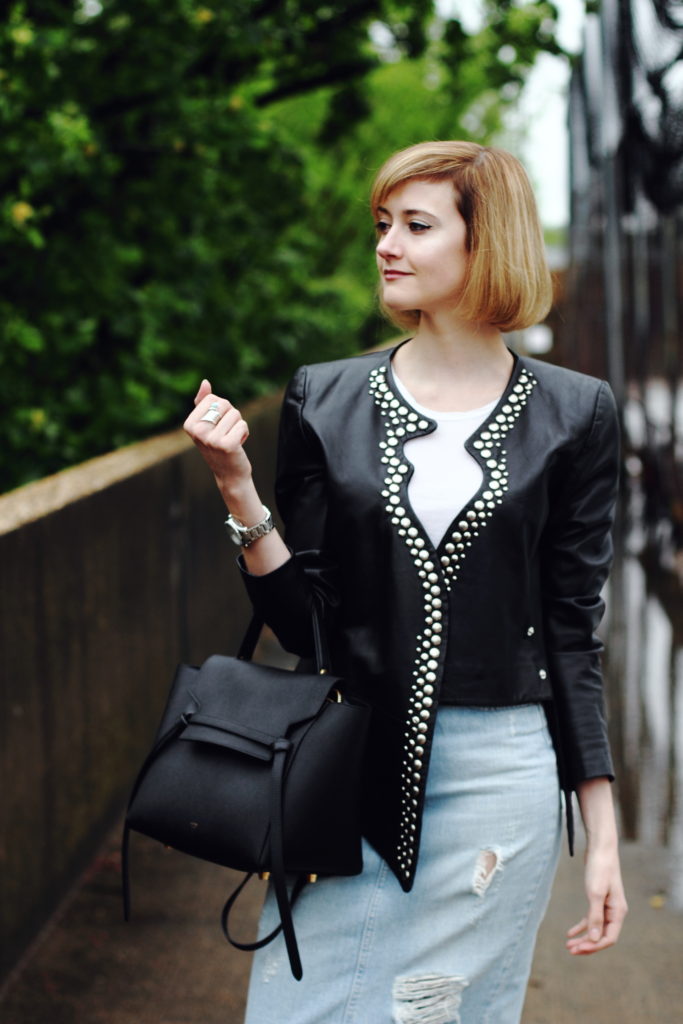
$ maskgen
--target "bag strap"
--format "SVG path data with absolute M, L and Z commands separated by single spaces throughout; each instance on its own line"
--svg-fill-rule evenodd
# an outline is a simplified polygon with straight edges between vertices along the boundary
M 266 937 L 255 943 L 244 944 L 236 941 L 229 935 L 228 920 L 230 911 L 253 873 L 248 873 L 226 902 L 221 915 L 222 930 L 229 942 L 238 949 L 254 950 L 265 946 L 283 932 L 292 973 L 298 981 L 302 978 L 303 972 L 292 917 L 292 909 L 305 883 L 305 876 L 300 876 L 295 883 L 290 901 L 287 890 L 284 856 L 283 804 L 285 770 L 291 743 L 285 737 L 275 740 L 271 768 L 269 841 L 271 872 L 281 923 Z M 311 607 L 312 624 L 316 669 L 319 674 L 326 674 L 329 663 L 326 641 L 321 624 L 322 607 L 320 599 L 314 596 Z M 148 755 L 139 773 L 129 800 L 130 805 L 148 769 L 163 747 L 176 737 L 186 724 L 185 714 L 178 722 L 158 740 Z M 126 820 L 124 824 L 121 852 L 124 919 L 128 922 L 130 915 L 129 844 L 130 828 Z M 251 660 L 264 623 L 263 618 L 255 612 L 248 626 L 237 654 L 240 660 Z
M 221 913 L 221 924 L 223 932 L 228 942 L 236 948 L 245 951 L 254 951 L 267 945 L 275 939 L 283 930 L 283 925 L 282 921 L 266 936 L 256 941 L 248 943 L 238 941 L 229 933 L 229 916 L 243 890 L 251 879 L 254 873 L 250 871 L 242 880 L 228 898 Z M 289 901 L 290 908 L 293 909 L 303 889 L 307 883 L 307 876 L 302 874 L 296 878 Z
M 290 902 L 287 890 L 284 857 L 283 801 L 284 778 L 287 758 L 292 743 L 284 737 L 276 741 L 273 748 L 274 753 L 271 771 L 270 802 L 270 823 L 269 842 L 271 874 L 280 917 L 280 925 L 266 937 L 256 943 L 244 944 L 235 942 L 229 934 L 228 925 L 229 914 L 237 898 L 251 876 L 247 875 L 225 904 L 221 917 L 221 921 L 224 933 L 230 943 L 240 949 L 258 949 L 272 941 L 282 930 L 292 973 L 297 980 L 301 979 L 303 972 L 292 917 L 292 907 L 303 885 L 302 877 L 298 881 L 298 889 Z
M 221 924 L 226 939 L 236 948 L 244 950 L 256 950 L 270 943 L 282 932 L 284 937 L 292 974 L 299 981 L 303 973 L 292 917 L 292 909 L 305 884 L 306 876 L 299 876 L 293 888 L 291 901 L 288 895 L 285 870 L 283 813 L 284 781 L 287 759 L 291 744 L 286 738 L 277 739 L 273 747 L 274 754 L 271 769 L 269 842 L 271 874 L 281 922 L 269 935 L 254 943 L 238 943 L 230 935 L 228 925 L 229 915 L 238 897 L 251 877 L 250 872 L 227 900 L 221 915 Z M 319 674 L 326 674 L 330 663 L 325 635 L 321 621 L 323 614 L 322 600 L 314 594 L 311 604 L 312 628 L 316 669 Z M 264 623 L 263 618 L 255 612 L 248 626 L 237 656 L 243 660 L 251 660 Z
M 273 882 L 292 974 L 299 981 L 302 976 L 302 967 L 292 919 L 291 906 L 288 898 L 285 873 L 283 811 L 284 783 L 285 768 L 291 743 L 288 739 L 282 738 L 277 740 L 274 746 L 274 755 L 271 774 L 270 833 L 270 858 Z
M 325 633 L 322 625 L 323 611 L 322 600 L 314 595 L 311 605 L 312 630 L 316 671 L 320 674 L 328 674 L 330 664 L 328 649 Z M 245 633 L 236 656 L 240 660 L 251 661 L 264 624 L 264 618 L 258 613 L 254 612 Z
M 138 774 L 128 802 L 129 808 L 147 772 L 161 750 L 180 734 L 186 723 L 185 714 L 183 714 L 177 723 L 157 740 L 152 749 L 147 756 Z M 121 849 L 121 862 L 123 909 L 124 920 L 129 922 L 131 906 L 130 889 L 129 850 L 130 828 L 126 819 L 123 830 Z

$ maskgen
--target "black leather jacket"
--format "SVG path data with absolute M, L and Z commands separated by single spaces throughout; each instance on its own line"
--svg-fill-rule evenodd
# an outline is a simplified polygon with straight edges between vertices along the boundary
M 437 424 L 411 408 L 394 384 L 391 363 L 394 349 L 299 369 L 287 389 L 281 418 L 276 495 L 293 557 L 275 572 L 259 577 L 243 572 L 251 600 L 287 649 L 305 657 L 312 653 L 310 609 L 314 592 L 324 601 L 333 670 L 374 706 L 367 767 L 366 834 L 408 891 L 412 885 L 418 857 L 421 815 L 434 721 L 443 679 L 447 677 L 449 702 L 484 707 L 543 701 L 549 716 L 563 789 L 568 791 L 587 778 L 613 775 L 603 709 L 600 643 L 593 633 L 604 610 L 600 595 L 611 557 L 610 531 L 617 489 L 618 427 L 615 403 L 606 382 L 518 355 L 504 396 L 465 446 L 482 467 L 485 479 L 478 493 L 458 514 L 436 550 L 412 511 L 406 490 L 412 467 L 403 455 L 403 440 L 433 431 Z

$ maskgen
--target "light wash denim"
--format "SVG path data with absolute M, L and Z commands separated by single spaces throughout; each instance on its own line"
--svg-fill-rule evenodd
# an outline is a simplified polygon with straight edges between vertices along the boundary
M 305 888 L 293 914 L 305 973 L 301 982 L 292 979 L 282 937 L 255 955 L 245 1024 L 516 1024 L 520 1019 L 537 931 L 546 908 L 559 855 L 562 817 L 555 757 L 542 708 L 538 704 L 497 709 L 444 706 L 438 710 L 428 781 L 419 862 L 414 889 L 406 895 L 384 862 L 366 842 L 363 874 L 349 878 L 327 878 Z M 269 892 L 261 921 L 262 935 L 278 922 L 275 900 Z

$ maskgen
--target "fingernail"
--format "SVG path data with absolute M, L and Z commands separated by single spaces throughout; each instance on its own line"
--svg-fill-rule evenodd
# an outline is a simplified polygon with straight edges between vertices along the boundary
M 601 933 L 599 928 L 595 927 L 590 930 L 589 935 L 590 940 L 594 942 L 600 940 Z

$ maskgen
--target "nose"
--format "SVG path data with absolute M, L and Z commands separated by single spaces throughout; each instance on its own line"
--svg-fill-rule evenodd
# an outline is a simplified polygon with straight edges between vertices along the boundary
M 392 225 L 385 233 L 380 236 L 376 248 L 376 252 L 379 257 L 385 260 L 399 258 L 401 254 L 399 237 L 396 229 L 396 225 Z

